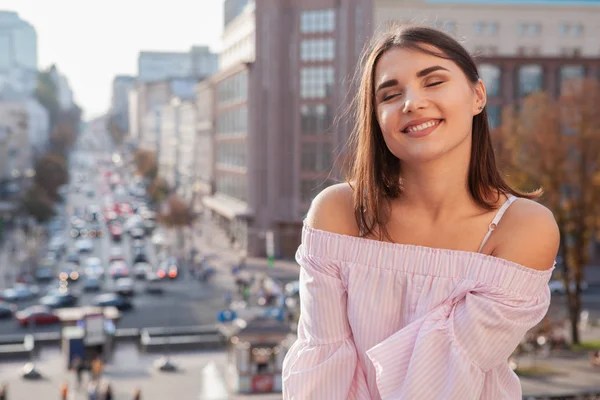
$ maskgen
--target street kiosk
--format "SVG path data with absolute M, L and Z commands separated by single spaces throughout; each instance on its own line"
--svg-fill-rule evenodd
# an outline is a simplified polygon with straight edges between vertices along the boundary
M 87 365 L 98 356 L 105 361 L 110 361 L 114 348 L 114 342 L 116 329 L 115 326 L 120 316 L 119 311 L 113 307 L 79 307 L 77 308 L 68 308 L 56 310 L 61 322 L 62 326 L 61 331 L 61 345 L 62 351 L 65 357 L 66 367 L 70 369 L 73 365 L 73 361 L 77 358 Z
M 227 379 L 230 390 L 235 393 L 258 393 L 281 392 L 282 388 L 281 376 L 283 360 L 291 344 L 288 339 L 290 332 L 289 325 L 268 317 L 260 316 L 247 321 L 239 319 L 232 322 L 228 347 L 228 358 Z

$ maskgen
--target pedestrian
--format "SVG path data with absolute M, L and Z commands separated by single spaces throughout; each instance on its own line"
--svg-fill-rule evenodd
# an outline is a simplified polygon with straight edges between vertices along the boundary
M 103 363 L 100 355 L 97 355 L 92 362 L 91 367 L 91 371 L 92 379 L 97 381 L 100 377 L 102 373 L 103 367 Z
M 136 388 L 134 392 L 134 394 L 132 400 L 141 400 L 141 390 L 138 388 Z
M 83 362 L 79 356 L 75 356 L 72 363 L 72 368 L 74 371 L 76 376 L 77 388 L 78 389 L 81 387 L 83 371 L 85 367 Z
M 506 362 L 528 330 L 538 324 L 550 308 L 549 282 L 560 241 L 559 232 L 553 213 L 537 202 L 543 191 L 525 192 L 514 189 L 497 169 L 486 107 L 486 89 L 472 56 L 456 39 L 442 31 L 424 26 L 406 25 L 381 33 L 365 51 L 355 98 L 355 128 L 345 152 L 351 158 L 346 182 L 327 187 L 315 197 L 307 214 L 296 259 L 300 266 L 301 313 L 297 340 L 286 353 L 282 370 L 282 399 L 332 398 L 439 399 L 521 399 L 521 384 Z
M 0 388 L 0 400 L 7 400 L 8 396 L 7 391 L 8 393 L 8 384 L 4 382 Z
M 113 400 L 112 388 L 110 384 L 108 383 L 106 383 L 104 387 L 101 400 Z
M 60 390 L 61 400 L 67 400 L 68 396 L 68 385 L 65 381 L 61 386 Z
M 88 400 L 98 400 L 98 384 L 96 380 L 91 380 L 88 384 L 87 388 Z

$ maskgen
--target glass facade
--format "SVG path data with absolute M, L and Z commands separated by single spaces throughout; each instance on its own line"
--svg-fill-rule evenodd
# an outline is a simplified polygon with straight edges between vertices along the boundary
M 300 107 L 301 117 L 301 130 L 303 134 L 322 134 L 327 132 L 333 123 L 333 116 L 332 107 L 327 104 L 305 104 Z
M 247 167 L 247 156 L 246 152 L 247 148 L 247 144 L 245 140 L 239 140 L 235 141 L 219 141 L 216 147 L 216 161 L 219 166 L 243 168 Z
M 325 98 L 331 94 L 334 82 L 334 67 L 306 67 L 301 69 L 300 84 L 300 93 L 302 98 Z
M 300 27 L 302 33 L 321 33 L 334 32 L 335 28 L 335 11 L 332 9 L 325 9 L 323 10 L 311 10 L 302 12 L 301 15 Z
M 331 38 L 326 39 L 309 39 L 301 41 L 301 60 L 306 62 L 317 61 L 329 61 L 335 59 L 335 40 Z
M 480 76 L 486 88 L 487 95 L 491 97 L 495 97 L 500 96 L 502 83 L 501 78 L 501 71 L 500 67 L 492 64 L 483 64 L 478 67 Z
M 302 143 L 301 162 L 301 169 L 306 172 L 317 171 L 327 171 L 331 169 L 333 156 L 332 151 L 332 144 L 329 142 L 306 142 Z
M 218 106 L 225 105 L 231 103 L 247 101 L 248 93 L 248 71 L 243 71 L 218 83 L 216 90 L 216 101 Z
M 223 193 L 234 198 L 247 202 L 248 198 L 247 194 L 248 182 L 246 174 L 224 173 L 219 173 L 216 179 L 216 189 L 218 192 Z
M 241 136 L 246 135 L 248 127 L 248 113 L 246 105 L 219 112 L 216 119 L 216 134 L 221 137 L 230 136 Z
M 532 64 L 521 66 L 518 70 L 518 92 L 520 97 L 524 97 L 534 92 L 539 91 L 543 89 L 543 68 L 539 65 Z

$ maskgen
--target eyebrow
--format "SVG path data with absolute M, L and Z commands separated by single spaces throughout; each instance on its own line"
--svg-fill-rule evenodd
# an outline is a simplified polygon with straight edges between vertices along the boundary
M 449 71 L 449 70 L 439 65 L 436 65 L 429 67 L 417 72 L 416 77 L 420 78 L 424 77 L 436 71 L 442 70 L 445 71 Z M 397 85 L 398 84 L 398 80 L 394 79 L 390 79 L 381 83 L 377 88 L 376 93 L 385 88 Z

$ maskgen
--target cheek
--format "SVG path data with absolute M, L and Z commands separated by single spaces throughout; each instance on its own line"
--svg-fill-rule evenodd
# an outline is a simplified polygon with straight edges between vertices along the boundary
M 378 122 L 382 131 L 383 132 L 396 131 L 398 123 L 398 118 L 400 111 L 400 106 L 397 104 L 386 104 L 378 107 L 378 112 L 377 114 L 378 118 Z

